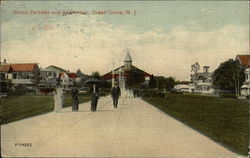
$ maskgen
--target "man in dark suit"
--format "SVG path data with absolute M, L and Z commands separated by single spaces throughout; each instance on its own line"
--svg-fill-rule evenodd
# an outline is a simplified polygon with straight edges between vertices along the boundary
M 92 112 L 96 111 L 97 107 L 98 100 L 99 98 L 99 94 L 100 90 L 98 85 L 96 84 L 92 84 L 94 85 L 90 88 L 91 98 L 91 111 L 94 111 Z
M 78 111 L 79 108 L 79 104 L 78 93 L 79 92 L 76 86 L 74 84 L 71 90 L 72 99 L 73 99 L 72 111 Z
M 112 88 L 111 90 L 111 94 L 113 101 L 114 108 L 117 108 L 118 104 L 118 100 L 121 94 L 121 92 L 120 88 L 117 83 L 116 81 L 115 84 Z

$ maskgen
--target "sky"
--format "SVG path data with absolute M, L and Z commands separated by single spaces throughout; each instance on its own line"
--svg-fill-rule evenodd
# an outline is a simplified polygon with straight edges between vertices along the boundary
M 75 71 L 79 68 L 84 73 L 90 74 L 94 71 L 99 71 L 102 75 L 112 70 L 113 66 L 117 67 L 123 65 L 123 60 L 127 51 L 129 50 L 133 61 L 133 65 L 151 74 L 165 76 L 165 77 L 172 76 L 178 80 L 190 80 L 191 65 L 197 62 L 202 66 L 206 65 L 210 66 L 211 72 L 217 68 L 221 62 L 231 58 L 235 58 L 237 54 L 249 54 L 249 5 L 247 1 L 175 1 L 134 1 L 110 1 L 34 1 L 30 2 L 24 1 L 3 1 L 1 4 L 1 60 L 5 59 L 11 63 L 20 63 L 37 62 L 43 69 L 51 65 L 55 65 L 71 71 Z M 74 11 L 74 14 L 61 14 L 65 12 Z M 46 14 L 38 13 L 39 10 Z

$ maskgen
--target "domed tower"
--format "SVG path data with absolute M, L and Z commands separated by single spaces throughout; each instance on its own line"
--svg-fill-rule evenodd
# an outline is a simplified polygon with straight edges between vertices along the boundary
M 127 70 L 131 70 L 132 66 L 132 60 L 129 52 L 128 50 L 124 60 L 124 69 Z

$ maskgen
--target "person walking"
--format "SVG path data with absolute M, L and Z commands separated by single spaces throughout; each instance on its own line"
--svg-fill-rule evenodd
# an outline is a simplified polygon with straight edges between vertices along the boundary
M 64 104 L 63 100 L 64 96 L 63 98 L 63 88 L 61 86 L 60 82 L 58 81 L 56 85 L 54 96 L 54 111 L 56 112 L 60 112 L 63 106 L 63 102 Z
M 73 102 L 72 107 L 72 111 L 78 111 L 79 107 L 79 103 L 78 94 L 79 92 L 75 85 L 74 84 L 71 90 L 71 94 Z
M 136 89 L 133 89 L 133 95 L 135 99 L 137 96 L 137 94 Z
M 120 88 L 117 83 L 117 81 L 113 87 L 112 87 L 111 91 L 111 95 L 113 100 L 113 104 L 114 108 L 117 108 L 118 104 L 118 100 L 121 94 L 121 92 Z
M 91 111 L 94 111 L 92 112 L 96 111 L 98 101 L 99 97 L 99 90 L 100 92 L 98 85 L 97 84 L 93 84 L 93 85 L 90 90 L 91 94 Z

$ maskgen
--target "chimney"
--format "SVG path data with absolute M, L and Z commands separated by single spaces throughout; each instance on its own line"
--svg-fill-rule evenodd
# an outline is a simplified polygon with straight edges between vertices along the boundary
M 209 66 L 203 66 L 203 72 L 208 73 L 209 71 Z

